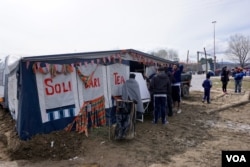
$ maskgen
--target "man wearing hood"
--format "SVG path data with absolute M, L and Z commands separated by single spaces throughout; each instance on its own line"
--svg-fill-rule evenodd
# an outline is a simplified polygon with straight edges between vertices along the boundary
M 128 136 L 133 136 L 134 131 L 134 127 L 135 117 L 134 113 L 130 113 L 133 106 L 132 103 L 126 101 L 132 101 L 136 104 L 136 108 L 135 108 L 137 113 L 143 113 L 144 111 L 143 105 L 141 97 L 139 85 L 137 81 L 135 79 L 136 75 L 133 73 L 132 72 L 129 76 L 129 79 L 127 80 L 126 81 L 122 87 L 122 100 L 124 100 L 126 102 L 121 103 L 121 109 L 122 107 L 125 111 L 118 114 L 117 115 L 117 123 L 115 133 L 115 138 L 118 139 L 124 139 Z
M 170 83 L 168 75 L 165 73 L 165 69 L 164 67 L 160 67 L 156 76 L 152 78 L 151 82 L 150 83 L 150 87 L 149 89 L 153 92 L 154 104 L 154 113 L 153 111 L 154 118 L 153 123 L 156 124 L 157 124 L 159 118 L 161 117 L 162 124 L 167 124 L 168 122 L 166 118 L 167 116 L 167 111 L 166 113 L 167 105 L 167 95 L 169 91 L 170 93 Z
M 128 80 L 126 80 L 126 81 L 122 88 L 122 99 L 125 100 L 131 100 L 135 102 L 136 104 L 136 111 L 142 113 L 144 113 L 144 109 L 141 97 L 140 91 L 139 84 L 135 79 L 136 75 L 133 73 L 131 73 Z

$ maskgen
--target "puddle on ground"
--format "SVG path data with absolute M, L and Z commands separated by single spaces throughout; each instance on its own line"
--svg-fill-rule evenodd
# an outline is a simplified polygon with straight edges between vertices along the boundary
M 238 132 L 243 132 L 250 133 L 250 126 L 249 124 L 245 124 L 237 122 L 227 121 L 223 122 L 219 122 L 211 120 L 207 120 L 204 125 L 205 127 L 209 127 L 222 128 L 232 130 Z

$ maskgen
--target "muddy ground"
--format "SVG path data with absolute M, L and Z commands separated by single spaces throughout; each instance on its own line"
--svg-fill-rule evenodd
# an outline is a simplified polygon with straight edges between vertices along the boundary
M 56 167 L 65 167 L 69 166 L 76 167 L 129 167 L 133 166 L 140 167 L 159 167 L 167 166 L 176 167 L 195 166 L 204 167 L 221 166 L 221 150 L 250 150 L 250 114 L 249 91 L 240 94 L 230 93 L 225 95 L 219 91 L 213 90 L 211 104 L 201 103 L 202 92 L 197 91 L 192 91 L 189 97 L 183 99 L 182 108 L 182 113 L 176 114 L 172 117 L 168 118 L 169 123 L 166 127 L 160 124 L 153 126 L 151 112 L 146 113 L 144 122 L 136 122 L 136 135 L 134 139 L 117 141 L 111 137 L 110 128 L 106 127 L 91 129 L 88 138 L 83 134 L 72 132 L 60 131 L 49 134 L 36 135 L 30 141 L 20 141 L 15 131 L 15 123 L 8 112 L 0 110 L 0 167 L 5 166 L 14 167 L 18 166 L 37 167 L 51 166 Z M 53 141 L 53 148 L 51 144 Z

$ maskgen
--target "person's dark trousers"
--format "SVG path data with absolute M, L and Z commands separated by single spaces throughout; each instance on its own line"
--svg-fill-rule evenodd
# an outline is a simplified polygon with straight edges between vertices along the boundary
M 156 123 L 158 122 L 158 118 L 161 117 L 163 125 L 164 124 L 166 123 L 166 114 L 167 102 L 167 98 L 166 100 L 167 96 L 165 95 L 154 95 L 154 119 L 153 123 L 157 124 Z
M 208 103 L 210 103 L 210 89 L 205 89 L 204 92 L 204 98 L 202 99 L 207 100 Z
M 222 82 L 222 88 L 223 92 L 227 92 L 227 82 Z
M 167 112 L 168 116 L 172 117 L 171 116 L 173 115 L 172 106 L 172 99 L 171 95 L 167 95 Z
M 148 106 L 150 112 L 152 112 L 153 114 L 154 108 L 154 97 L 152 93 L 150 96 L 151 100 L 149 104 L 149 108 Z

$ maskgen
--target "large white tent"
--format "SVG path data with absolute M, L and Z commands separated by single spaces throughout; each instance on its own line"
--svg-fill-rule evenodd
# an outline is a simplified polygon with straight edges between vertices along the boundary
M 63 54 L 25 57 L 14 59 L 16 61 L 10 61 L 12 57 L 8 56 L 4 66 L 1 70 L 3 73 L 4 82 L 2 82 L 4 87 L 4 101 L 3 106 L 9 109 L 13 117 L 16 121 L 17 132 L 21 139 L 25 140 L 39 133 L 48 133 L 52 131 L 59 130 L 70 127 L 86 133 L 86 129 L 89 125 L 87 120 L 90 118 L 92 122 L 92 126 L 102 126 L 108 124 L 111 118 L 113 105 L 112 96 L 121 96 L 121 87 L 128 78 L 130 72 L 144 72 L 146 67 L 155 66 L 165 63 L 171 63 L 173 62 L 145 53 L 131 49 L 125 50 L 118 50 L 94 52 Z M 75 119 L 79 117 L 80 115 L 82 119 Z

